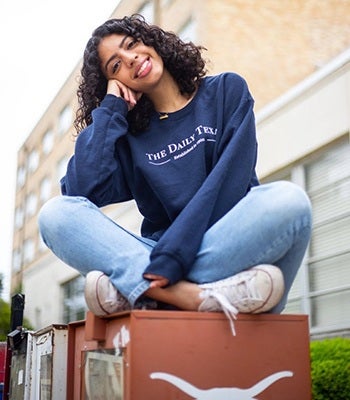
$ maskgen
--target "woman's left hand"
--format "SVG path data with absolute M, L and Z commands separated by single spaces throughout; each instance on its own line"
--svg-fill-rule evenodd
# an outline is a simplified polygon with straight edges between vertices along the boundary
M 158 275 L 150 274 L 144 274 L 144 278 L 151 281 L 150 286 L 150 288 L 160 288 L 164 287 L 168 285 L 169 281 L 167 278 Z

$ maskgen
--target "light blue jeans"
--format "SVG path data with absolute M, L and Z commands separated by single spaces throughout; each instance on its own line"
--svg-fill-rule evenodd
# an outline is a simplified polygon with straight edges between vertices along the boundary
M 278 266 L 283 272 L 285 283 L 285 292 L 281 302 L 271 311 L 277 313 L 282 311 L 286 303 L 289 290 L 300 266 L 310 239 L 312 222 L 310 201 L 304 191 L 298 186 L 289 182 L 279 181 L 254 187 L 244 198 L 205 233 L 195 261 L 186 279 L 199 284 L 219 280 L 236 274 L 250 267 L 261 264 L 272 264 Z M 41 210 L 39 216 L 39 228 L 44 241 L 57 257 L 84 275 L 93 270 L 99 270 L 108 275 L 112 283 L 129 301 L 132 307 L 149 287 L 149 282 L 141 276 L 149 262 L 150 253 L 157 242 L 140 237 L 125 230 L 105 215 L 92 203 L 84 197 L 59 196 L 48 201 Z

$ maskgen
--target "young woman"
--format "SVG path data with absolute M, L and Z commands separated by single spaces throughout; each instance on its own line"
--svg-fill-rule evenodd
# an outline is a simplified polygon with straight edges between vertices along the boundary
M 134 16 L 109 20 L 95 30 L 86 47 L 81 73 L 82 79 L 78 90 L 79 106 L 75 123 L 78 134 L 74 155 L 69 162 L 66 175 L 61 181 L 62 195 L 52 199 L 42 208 L 39 218 L 40 231 L 47 246 L 62 260 L 86 276 L 85 296 L 89 309 L 99 316 L 156 302 L 184 310 L 223 311 L 232 319 L 239 312 L 281 312 L 286 304 L 287 296 L 302 260 L 309 241 L 311 229 L 311 211 L 308 196 L 297 186 L 288 182 L 277 182 L 260 186 L 255 171 L 257 148 L 252 98 L 245 81 L 235 73 L 206 76 L 205 63 L 201 55 L 203 48 L 192 43 L 185 43 L 176 35 L 146 23 L 141 16 Z M 101 212 L 99 207 L 134 199 L 143 217 L 140 236 L 128 232 Z

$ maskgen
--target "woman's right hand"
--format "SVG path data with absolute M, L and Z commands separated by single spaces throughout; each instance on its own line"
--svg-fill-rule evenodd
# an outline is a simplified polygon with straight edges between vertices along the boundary
M 163 276 L 151 274 L 144 274 L 143 277 L 151 281 L 150 286 L 150 288 L 160 288 L 165 287 L 169 284 L 169 280 Z
M 107 90 L 107 94 L 111 94 L 117 96 L 117 97 L 121 97 L 127 102 L 129 111 L 136 105 L 138 100 L 142 97 L 142 92 L 136 92 L 125 85 L 119 81 L 115 79 L 112 79 L 108 81 Z

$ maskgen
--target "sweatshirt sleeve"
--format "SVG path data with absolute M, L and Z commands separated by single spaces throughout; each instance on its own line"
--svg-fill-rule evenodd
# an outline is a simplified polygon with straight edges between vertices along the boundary
M 123 138 L 126 134 L 128 129 L 128 125 L 126 120 L 127 106 L 124 100 L 112 95 L 106 95 L 100 106 L 93 111 L 92 116 L 92 123 L 80 133 L 76 141 L 74 154 L 69 161 L 66 174 L 61 180 L 61 190 L 62 194 L 72 196 L 85 196 L 99 207 L 115 202 L 123 201 L 131 199 L 131 194 L 122 171 L 118 154 L 122 154 L 122 150 L 118 152 L 116 144 L 118 140 L 118 146 L 123 146 L 123 141 L 119 139 Z
M 151 253 L 150 262 L 144 273 L 160 275 L 169 279 L 169 283 L 173 284 L 186 277 L 188 272 L 194 261 L 204 235 L 207 229 L 226 213 L 246 195 L 250 188 L 252 181 L 256 181 L 255 169 L 257 149 L 255 123 L 253 108 L 254 102 L 243 79 L 242 83 L 243 87 L 238 105 L 225 122 L 221 138 L 218 147 L 218 158 L 214 167 L 198 191 L 161 238 Z

